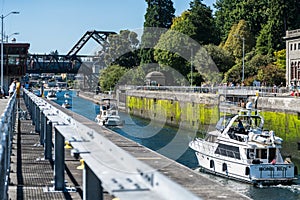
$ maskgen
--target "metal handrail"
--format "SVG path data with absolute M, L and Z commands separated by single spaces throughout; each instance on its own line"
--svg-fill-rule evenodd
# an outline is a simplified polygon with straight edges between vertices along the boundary
M 10 166 L 10 158 L 12 150 L 12 142 L 14 131 L 14 127 L 16 120 L 16 114 L 17 104 L 16 92 L 14 92 L 14 93 L 10 98 L 5 109 L 3 114 L 1 115 L 0 122 L 0 137 L 1 141 L 0 150 L 0 199 L 4 199 L 4 200 L 8 199 L 8 193 Z

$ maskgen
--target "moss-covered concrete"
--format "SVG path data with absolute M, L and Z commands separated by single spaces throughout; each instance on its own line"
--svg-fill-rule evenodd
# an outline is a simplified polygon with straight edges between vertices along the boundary
M 166 121 L 167 124 L 175 126 L 179 126 L 180 125 L 186 128 L 194 130 L 204 130 L 205 125 L 215 124 L 218 119 L 218 111 L 217 97 L 214 97 L 216 101 L 204 101 L 200 100 L 196 97 L 192 97 L 196 100 L 191 102 L 187 101 L 190 96 L 183 98 L 182 102 L 178 94 L 176 99 L 175 97 L 169 94 L 165 95 L 166 96 L 159 95 L 160 98 L 157 98 L 158 95 L 147 97 L 142 97 L 140 93 L 137 95 L 127 96 L 126 103 L 127 111 L 131 114 L 148 119 L 152 119 L 160 121 Z M 207 104 L 207 102 L 212 102 L 214 103 Z

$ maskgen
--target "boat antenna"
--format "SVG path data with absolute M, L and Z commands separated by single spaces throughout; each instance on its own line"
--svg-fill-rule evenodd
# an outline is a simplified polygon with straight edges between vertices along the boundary
M 257 107 L 259 95 L 259 94 L 257 91 L 254 101 L 255 115 L 257 115 L 258 114 Z M 257 118 L 255 118 L 255 124 L 257 127 L 258 122 Z

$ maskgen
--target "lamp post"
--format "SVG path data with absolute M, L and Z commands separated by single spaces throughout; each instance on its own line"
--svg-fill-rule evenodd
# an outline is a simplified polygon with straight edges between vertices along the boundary
M 10 15 L 11 14 L 19 14 L 19 12 L 18 12 L 15 11 L 11 12 L 6 15 L 1 15 L 1 93 L 5 92 L 3 90 L 4 81 L 3 80 L 3 67 L 4 61 L 3 56 L 4 58 L 3 54 L 4 55 L 3 45 L 4 41 L 4 31 L 3 22 L 4 18 Z
M 6 43 L 8 43 L 8 40 L 11 36 L 16 35 L 20 35 L 18 34 L 20 33 L 16 32 L 9 35 L 6 35 Z
M 193 57 L 193 48 L 191 48 L 191 62 L 190 60 L 191 67 L 190 65 L 191 69 L 191 84 L 190 82 L 192 88 L 193 80 L 193 61 L 192 63 Z
M 242 58 L 242 84 L 244 81 L 244 68 L 245 68 L 244 64 L 245 50 L 245 39 L 242 35 L 242 37 L 239 35 L 235 35 L 237 34 L 233 35 L 238 38 L 242 39 L 242 55 L 243 53 Z

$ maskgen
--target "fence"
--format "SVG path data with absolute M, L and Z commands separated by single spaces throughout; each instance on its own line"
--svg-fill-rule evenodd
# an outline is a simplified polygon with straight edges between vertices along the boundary
M 16 95 L 16 91 L 11 98 L 10 96 L 10 98 L 6 107 L 0 119 L 0 137 L 1 139 L 0 152 L 0 199 L 6 200 L 8 197 L 9 175 L 10 171 L 10 158 L 12 150 L 11 148 L 13 135 L 14 133 L 14 126 L 16 122 L 16 107 L 17 109 L 16 102 L 17 102 Z

